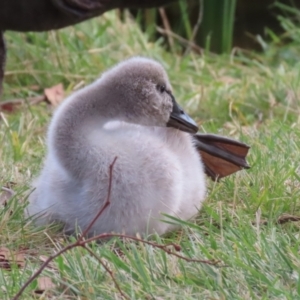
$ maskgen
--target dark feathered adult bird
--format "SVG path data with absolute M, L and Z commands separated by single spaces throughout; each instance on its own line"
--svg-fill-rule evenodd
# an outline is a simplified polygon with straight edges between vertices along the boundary
M 81 22 L 94 17 L 99 16 L 107 11 L 117 8 L 148 8 L 161 6 L 177 0 L 90 0 L 1 0 L 0 5 L 0 94 L 4 73 L 6 52 L 3 34 L 5 30 L 22 31 L 20 32 L 31 31 L 44 31 L 61 28 Z

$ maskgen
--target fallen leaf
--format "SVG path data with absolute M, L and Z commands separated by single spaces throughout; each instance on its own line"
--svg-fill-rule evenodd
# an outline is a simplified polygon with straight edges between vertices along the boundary
M 15 100 L 11 100 L 0 102 L 0 110 L 6 112 L 13 112 L 19 108 L 24 102 L 24 100 L 22 99 L 13 99 Z
M 14 99 L 1 102 L 0 103 L 0 111 L 6 112 L 7 113 L 11 113 L 15 111 L 21 107 L 23 105 L 27 103 L 31 105 L 34 105 L 46 100 L 46 96 L 44 95 L 39 95 L 39 96 L 27 98 L 25 99 Z
M 291 215 L 287 214 L 284 214 L 280 216 L 277 221 L 278 224 L 283 224 L 289 222 L 299 222 L 300 220 L 300 216 Z
M 55 285 L 52 281 L 51 278 L 44 276 L 37 278 L 38 285 L 37 288 L 34 292 L 38 294 L 41 294 L 47 290 L 51 289 L 55 287 Z
M 15 195 L 15 192 L 11 189 L 6 187 L 2 187 L 0 193 L 0 205 L 6 206 L 8 200 Z
M 34 105 L 46 100 L 47 101 L 53 106 L 57 106 L 64 98 L 64 89 L 62 84 L 60 82 L 60 84 L 44 89 L 44 95 L 39 95 L 34 97 L 30 97 L 25 99 L 19 98 L 21 99 L 14 99 L 1 102 L 0 103 L 0 111 L 6 112 L 7 113 L 11 113 L 15 111 L 25 104 Z
M 46 99 L 51 105 L 55 107 L 56 106 L 64 99 L 64 89 L 62 83 L 58 84 L 49 88 L 44 89 L 44 93 L 46 97 Z
M 283 214 L 277 219 L 276 223 L 281 225 L 286 223 L 289 222 L 299 222 L 300 220 L 300 216 L 298 216 L 287 214 Z M 265 219 L 261 220 L 260 220 L 259 224 L 262 225 L 266 225 L 270 223 Z M 253 220 L 252 225 L 257 225 L 257 222 L 254 222 Z
M 6 269 L 7 270 L 11 270 L 12 264 L 15 264 L 20 268 L 24 267 L 25 263 L 24 257 L 24 253 L 22 252 L 13 252 L 7 248 L 5 247 L 1 247 L 0 250 L 0 268 Z

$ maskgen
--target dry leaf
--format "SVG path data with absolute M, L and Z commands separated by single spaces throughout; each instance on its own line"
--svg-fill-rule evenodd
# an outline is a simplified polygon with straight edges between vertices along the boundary
M 283 224 L 289 222 L 299 222 L 300 220 L 300 216 L 291 215 L 287 214 L 284 214 L 280 216 L 277 221 L 278 224 Z
M 44 276 L 37 278 L 38 285 L 37 289 L 34 292 L 38 294 L 42 294 L 45 291 L 50 289 L 55 288 L 55 284 L 52 282 L 51 278 Z
M 25 262 L 24 259 L 24 253 L 22 252 L 15 252 L 15 253 L 11 251 L 7 248 L 5 247 L 1 247 L 0 250 L 0 268 L 6 269 L 7 270 L 11 270 L 12 264 L 15 264 L 20 268 L 24 267 Z
M 282 214 L 277 220 L 277 224 L 281 224 L 280 225 L 284 224 L 288 222 L 300 222 L 300 216 L 298 216 L 287 214 Z M 260 220 L 259 224 L 262 225 L 267 225 L 269 223 L 268 221 L 264 219 L 265 220 Z M 253 225 L 257 225 L 257 222 L 252 222 Z
M 57 106 L 64 98 L 64 89 L 62 84 L 60 82 L 60 84 L 44 89 L 44 95 L 39 95 L 34 97 L 30 97 L 25 99 L 14 99 L 6 101 L 0 102 L 0 111 L 6 112 L 7 113 L 11 113 L 15 111 L 21 107 L 22 105 L 27 104 L 34 105 L 46 100 L 47 101 L 53 106 Z
M 15 111 L 21 107 L 23 105 L 27 103 L 27 104 L 34 105 L 46 100 L 45 95 L 39 95 L 39 96 L 27 98 L 25 99 L 14 99 L 6 101 L 0 102 L 0 111 L 3 111 L 7 113 L 11 113 Z
M 15 195 L 15 192 L 11 189 L 6 187 L 2 187 L 0 193 L 0 205 L 6 206 L 8 200 Z
M 45 97 L 46 95 L 46 100 L 53 106 L 55 107 L 56 106 L 64 99 L 64 89 L 62 83 L 58 84 L 49 88 L 46 88 L 44 91 Z
M 13 99 L 15 100 L 11 100 L 0 102 L 0 111 L 9 112 L 13 112 L 19 108 L 24 102 L 24 100 L 22 99 Z

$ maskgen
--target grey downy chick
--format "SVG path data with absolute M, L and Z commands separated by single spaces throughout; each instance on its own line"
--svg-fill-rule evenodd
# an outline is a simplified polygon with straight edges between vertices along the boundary
M 145 234 L 155 233 L 162 234 L 173 229 L 173 226 L 162 221 L 164 213 L 186 220 L 197 214 L 205 197 L 206 192 L 204 171 L 200 156 L 194 145 L 192 133 L 197 132 L 198 128 L 194 122 L 177 104 L 172 94 L 172 88 L 165 70 L 158 62 L 147 58 L 135 57 L 122 62 L 106 72 L 95 82 L 72 95 L 62 103 L 54 114 L 48 130 L 47 144 L 48 152 L 42 172 L 34 184 L 35 189 L 30 196 L 27 214 L 36 218 L 36 224 L 45 224 L 55 221 L 63 222 L 66 233 L 73 233 L 77 226 L 83 231 L 105 203 L 109 181 L 109 166 L 117 156 L 112 178 L 111 203 L 90 230 L 89 235 L 111 232 L 125 233 L 131 235 L 138 233 Z

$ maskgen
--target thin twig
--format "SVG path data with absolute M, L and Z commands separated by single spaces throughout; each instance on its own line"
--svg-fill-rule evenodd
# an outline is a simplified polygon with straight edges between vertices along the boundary
M 165 9 L 161 7 L 160 9 L 159 7 L 159 13 L 161 17 L 163 24 L 164 28 L 168 31 L 171 31 L 171 27 L 166 14 Z M 171 51 L 173 51 L 174 47 L 174 41 L 172 36 L 171 35 L 167 35 L 167 37 Z
M 65 247 L 56 253 L 48 257 L 48 259 L 44 261 L 44 262 L 40 267 L 24 284 L 18 292 L 12 299 L 12 300 L 16 300 L 19 299 L 19 298 L 27 287 L 32 283 L 34 279 L 36 279 L 47 266 L 51 261 L 65 252 L 77 246 L 77 241 Z
M 190 42 L 195 43 L 195 38 L 196 36 L 203 19 L 203 15 L 204 5 L 203 0 L 199 0 L 199 11 L 197 21 L 194 27 L 193 26 L 193 31 L 190 40 Z M 188 54 L 190 52 L 191 48 L 191 44 L 188 44 L 186 49 L 184 53 L 184 56 Z
M 158 26 L 156 28 L 159 33 L 163 34 L 168 36 L 169 35 L 173 37 L 179 41 L 181 43 L 185 45 L 189 45 L 196 53 L 201 54 L 203 53 L 203 49 L 194 43 L 186 39 L 185 39 L 179 35 L 174 33 L 174 32 L 167 30 L 164 29 Z
M 98 260 L 98 261 L 105 269 L 109 274 L 115 285 L 121 296 L 126 299 L 131 299 L 126 296 L 128 295 L 125 295 L 118 283 L 113 273 L 105 264 L 99 256 L 97 255 L 90 249 L 85 245 L 81 246 L 88 251 L 92 256 Z
M 189 262 L 195 262 L 207 264 L 216 266 L 220 261 L 216 260 L 206 260 L 194 259 L 183 256 L 179 254 L 168 249 L 169 247 L 173 247 L 176 251 L 181 251 L 181 247 L 177 244 L 172 243 L 166 244 L 159 244 L 141 239 L 133 236 L 129 236 L 125 234 L 114 234 L 104 233 L 99 235 L 98 235 L 85 240 L 81 243 L 88 243 L 96 240 L 109 238 L 110 237 L 116 237 L 123 238 L 143 243 L 143 244 L 147 244 L 155 248 L 158 248 L 164 251 L 169 254 Z
M 86 236 L 91 228 L 106 208 L 110 205 L 110 201 L 112 185 L 112 174 L 115 162 L 116 162 L 117 158 L 117 155 L 109 167 L 109 181 L 107 197 L 105 202 L 103 206 L 88 226 L 82 233 L 79 237 L 78 240 L 78 242 L 82 241 L 85 236 L 86 238 Z
M 48 257 L 35 273 L 27 280 L 18 292 L 11 300 L 17 300 L 21 296 L 24 291 L 42 272 L 48 265 L 52 261 L 57 257 L 66 252 L 76 247 L 81 247 L 85 248 L 88 252 L 98 260 L 100 264 L 104 267 L 111 277 L 117 289 L 122 297 L 126 299 L 130 299 L 124 293 L 121 289 L 113 273 L 96 254 L 91 251 L 86 245 L 87 244 L 93 241 L 98 240 L 115 237 L 123 238 L 143 243 L 162 250 L 168 254 L 175 256 L 180 259 L 184 260 L 188 262 L 194 262 L 207 264 L 216 266 L 220 261 L 208 260 L 203 260 L 188 258 L 170 250 L 169 247 L 172 246 L 175 251 L 181 251 L 181 247 L 178 245 L 173 243 L 167 244 L 159 244 L 141 239 L 136 237 L 130 236 L 123 234 L 106 233 L 100 234 L 90 238 L 84 239 L 88 232 L 95 222 L 101 215 L 105 209 L 109 206 L 110 202 L 111 193 L 112 185 L 113 169 L 117 158 L 116 156 L 112 163 L 109 167 L 109 182 L 106 202 L 104 204 L 100 211 L 74 243 L 68 245 L 54 254 Z
M 112 174 L 114 165 L 116 161 L 117 157 L 115 157 L 112 163 L 109 167 L 109 182 L 107 196 L 106 201 L 96 216 L 88 226 L 86 230 L 83 231 L 83 232 L 77 239 L 74 243 L 68 245 L 56 253 L 50 256 L 49 257 L 40 267 L 25 283 L 18 292 L 13 298 L 13 300 L 17 300 L 28 286 L 30 285 L 35 278 L 37 278 L 50 262 L 65 252 L 74 248 L 78 246 L 83 246 L 88 242 L 82 240 L 88 232 L 88 231 L 93 225 L 97 218 L 99 218 L 101 214 L 102 214 L 104 210 L 110 203 L 110 199 L 112 183 Z
M 35 105 L 46 100 L 46 99 L 45 95 L 41 95 L 33 97 L 32 97 L 21 99 L 22 98 L 13 99 L 5 101 L 1 101 L 0 104 L 0 111 L 8 112 L 12 112 L 21 106 L 25 104 L 28 105 Z

